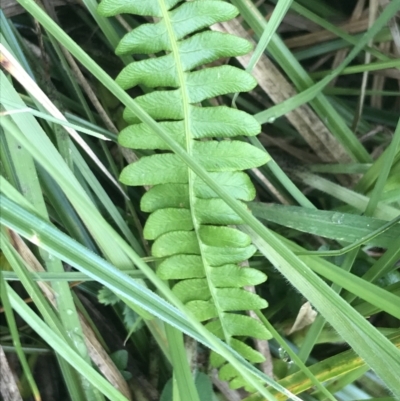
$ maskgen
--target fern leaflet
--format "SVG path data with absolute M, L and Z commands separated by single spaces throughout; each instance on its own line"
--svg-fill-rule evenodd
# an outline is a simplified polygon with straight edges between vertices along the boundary
M 158 22 L 142 24 L 123 37 L 116 50 L 118 55 L 164 53 L 160 56 L 133 62 L 122 70 L 116 80 L 122 88 L 128 89 L 140 84 L 155 90 L 135 99 L 160 125 L 234 197 L 242 202 L 254 200 L 256 190 L 244 170 L 260 166 L 269 161 L 266 153 L 242 141 L 225 139 L 240 136 L 254 136 L 260 132 L 260 125 L 252 116 L 242 111 L 224 106 L 204 107 L 200 103 L 215 96 L 252 90 L 257 83 L 249 73 L 229 65 L 195 69 L 224 57 L 235 57 L 251 51 L 251 44 L 242 38 L 204 29 L 215 23 L 230 20 L 238 14 L 237 8 L 221 0 L 198 0 L 182 2 L 178 0 L 102 0 L 97 11 L 104 16 L 113 16 L 122 13 L 153 17 Z M 188 309 L 216 335 L 221 338 L 252 363 L 261 363 L 265 358 L 241 340 L 247 337 L 269 339 L 270 334 L 261 323 L 240 312 L 267 307 L 266 301 L 242 288 L 266 281 L 266 276 L 257 270 L 237 265 L 253 256 L 255 249 L 248 235 L 230 226 L 243 223 L 241 218 L 228 206 L 174 154 L 170 152 L 167 145 L 129 110 L 125 110 L 124 118 L 130 125 L 119 134 L 119 143 L 127 148 L 159 150 L 164 151 L 144 157 L 124 168 L 119 179 L 126 185 L 147 185 L 152 187 L 142 198 L 141 209 L 150 214 L 144 229 L 145 239 L 153 240 L 152 255 L 164 259 L 156 271 L 162 279 L 174 281 L 173 292 L 184 302 Z M 211 363 L 219 369 L 221 379 L 228 380 L 233 388 L 248 387 L 232 366 L 217 354 L 211 354 Z

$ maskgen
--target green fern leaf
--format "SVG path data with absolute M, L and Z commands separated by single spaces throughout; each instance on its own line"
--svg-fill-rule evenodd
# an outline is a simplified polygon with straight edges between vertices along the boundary
M 145 212 L 151 213 L 152 212 L 159 209 L 176 207 L 179 208 L 188 208 L 190 204 L 189 197 L 189 190 L 187 184 L 176 184 L 171 183 L 164 185 L 157 185 L 152 188 L 142 197 L 141 202 L 141 209 Z
M 203 262 L 201 256 L 197 255 L 177 255 L 171 257 L 160 263 L 157 269 L 157 273 L 162 279 L 167 280 L 181 280 L 191 278 L 200 278 L 205 277 L 205 272 L 203 266 Z
M 189 209 L 178 209 L 166 208 L 157 210 L 152 214 L 147 221 L 143 234 L 145 239 L 152 240 L 156 239 L 161 235 L 173 231 L 189 231 L 194 229 L 191 215 Z
M 261 284 L 266 280 L 266 275 L 258 270 L 251 268 L 240 267 L 237 265 L 232 264 L 228 265 L 225 265 L 211 270 L 211 274 L 210 277 L 215 287 L 242 287 Z
M 244 170 L 255 168 L 267 163 L 269 159 L 266 153 L 245 142 L 237 140 L 237 137 L 258 135 L 261 127 L 254 117 L 242 111 L 225 106 L 205 107 L 201 103 L 205 100 L 226 94 L 252 90 L 256 85 L 255 79 L 248 73 L 230 65 L 195 69 L 225 57 L 235 57 L 248 53 L 251 49 L 250 42 L 232 35 L 206 30 L 212 24 L 229 20 L 238 14 L 237 9 L 227 2 L 216 0 L 198 0 L 181 2 L 177 0 L 102 0 L 98 10 L 104 17 L 127 13 L 156 18 L 154 23 L 142 24 L 124 36 L 116 50 L 117 54 L 154 54 L 158 55 L 133 62 L 124 68 L 116 79 L 122 88 L 129 89 L 140 85 L 153 89 L 134 99 L 151 116 L 201 165 L 206 169 L 215 181 L 233 197 L 243 202 L 252 201 L 255 196 L 255 188 Z M 141 211 L 151 213 L 144 227 L 144 238 L 153 241 L 152 256 L 163 259 L 157 267 L 157 273 L 163 280 L 174 280 L 173 292 L 201 322 L 205 322 L 209 330 L 228 343 L 246 359 L 253 363 L 261 363 L 264 357 L 244 342 L 246 337 L 269 339 L 270 334 L 260 322 L 244 314 L 248 310 L 266 308 L 267 302 L 254 293 L 246 291 L 243 287 L 260 284 L 267 279 L 260 271 L 237 264 L 249 259 L 256 251 L 249 236 L 229 225 L 243 224 L 242 219 L 229 207 L 170 150 L 166 143 L 136 117 L 132 110 L 126 109 L 123 116 L 130 125 L 119 134 L 119 143 L 127 148 L 152 150 L 154 154 L 146 156 L 124 168 L 119 179 L 126 185 L 153 186 L 141 199 Z M 236 387 L 246 385 L 236 371 L 219 356 L 212 354 L 210 363 L 220 368 L 220 375 Z M 244 210 L 248 211 L 247 205 L 243 203 Z
M 214 224 L 225 225 L 242 224 L 243 220 L 224 202 L 220 199 L 216 198 L 217 199 L 198 199 L 196 203 L 196 213 L 198 221 L 202 224 Z M 247 206 L 243 204 L 243 208 L 248 210 Z
M 227 328 L 229 336 L 244 336 L 253 337 L 259 339 L 270 339 L 270 333 L 259 321 L 245 315 L 236 314 L 230 313 L 224 313 L 223 319 L 226 323 Z M 220 320 L 215 320 L 207 323 L 206 327 L 214 334 L 218 337 L 222 339 L 224 338 L 224 334 L 222 326 Z
M 242 200 L 247 201 L 254 199 L 255 195 L 255 189 L 246 173 L 238 171 L 235 172 L 210 173 L 210 176 L 218 183 L 221 188 L 230 193 L 232 197 Z M 217 194 L 212 190 L 201 180 L 195 178 L 195 187 L 194 189 L 196 197 L 204 199 L 214 198 L 218 198 Z

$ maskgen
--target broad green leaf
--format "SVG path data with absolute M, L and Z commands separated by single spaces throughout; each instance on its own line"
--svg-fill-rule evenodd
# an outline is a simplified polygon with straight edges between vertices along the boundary
M 191 301 L 189 302 L 185 305 L 194 315 L 197 319 L 201 322 L 214 318 L 218 316 L 218 313 L 214 304 L 213 301 L 208 300 L 210 301 L 194 300 L 196 301 Z
M 183 71 L 189 71 L 203 64 L 212 62 L 222 57 L 232 57 L 248 53 L 252 47 L 248 41 L 242 38 L 227 34 L 213 31 L 205 31 L 178 43 L 179 50 Z M 139 45 L 144 52 L 153 44 L 146 42 L 140 44 L 134 40 L 131 43 L 129 35 L 121 41 L 116 51 L 120 55 L 133 53 L 133 48 Z M 120 77 L 123 81 L 127 81 L 131 78 L 135 81 L 134 73 L 136 68 L 135 63 L 130 64 L 122 70 Z M 163 60 L 168 58 L 173 59 L 173 54 L 159 57 Z M 226 46 L 219 46 L 222 40 Z M 168 60 L 162 62 L 168 64 Z
M 145 239 L 152 240 L 157 238 L 161 235 L 173 231 L 189 231 L 193 229 L 192 216 L 191 218 L 190 210 L 186 209 L 176 209 L 168 208 L 157 210 L 150 215 L 146 223 L 144 228 L 143 233 Z
M 135 124 L 127 127 L 120 132 L 118 139 L 119 144 L 127 148 L 140 149 L 152 149 L 169 150 L 169 146 L 145 124 Z M 183 121 L 166 121 L 161 123 L 165 130 L 180 144 L 184 146 L 185 142 L 184 125 Z
M 167 233 L 158 238 L 154 243 L 152 247 L 152 254 L 156 257 L 161 257 L 170 256 L 178 254 L 199 254 L 200 250 L 196 235 L 194 231 L 176 231 Z
M 211 298 L 211 294 L 209 288 L 207 280 L 202 278 L 200 279 L 193 279 L 183 280 L 179 282 L 173 287 L 173 291 L 178 298 L 185 304 L 190 301 L 196 300 L 200 300 L 207 301 Z
M 243 220 L 228 206 L 222 200 L 218 198 L 212 199 L 197 199 L 195 205 L 195 211 L 196 217 L 201 224 L 212 224 L 227 225 L 242 224 Z M 244 209 L 248 206 L 243 205 Z
M 116 81 L 123 89 L 129 89 L 139 84 L 140 83 L 148 87 L 153 88 L 160 86 L 175 87 L 179 85 L 178 77 L 172 53 L 163 57 L 146 59 L 133 62 L 123 69 L 116 79 Z
M 268 162 L 270 158 L 267 153 L 247 143 L 239 141 L 206 141 L 204 142 L 194 142 L 193 155 L 198 162 L 208 171 L 220 172 L 223 171 L 232 171 L 241 170 L 258 167 Z
M 197 103 L 210 98 L 225 94 L 237 92 L 245 92 L 252 90 L 257 84 L 256 80 L 248 73 L 238 68 L 226 65 L 212 68 L 204 69 L 189 73 L 186 76 L 189 99 L 190 103 Z
M 196 34 L 183 41 L 177 42 L 183 70 L 186 71 L 191 70 L 201 65 L 226 57 L 234 57 L 246 54 L 252 49 L 251 43 L 245 39 L 229 34 L 213 31 L 206 31 L 199 34 Z M 223 41 L 224 46 L 220 46 Z
M 256 249 L 252 244 L 248 246 L 243 248 L 231 247 L 220 247 L 203 245 L 202 250 L 203 248 L 204 255 L 207 261 L 210 266 L 219 266 L 231 263 L 238 263 L 248 259 L 255 253 Z
M 182 108 L 183 97 L 180 89 L 165 91 L 154 91 L 136 98 L 137 103 L 153 118 L 159 120 L 182 120 L 184 116 Z M 216 111 L 206 110 L 215 108 L 206 108 L 203 110 L 196 106 L 190 106 L 189 109 L 195 120 L 200 120 L 206 122 L 210 114 L 215 114 L 220 120 L 222 116 L 227 122 L 227 113 L 239 116 L 240 112 L 234 111 L 226 112 L 230 109 L 225 106 L 215 107 Z M 213 95 L 208 96 L 203 93 L 189 91 L 186 96 L 191 103 L 196 103 L 218 94 L 229 93 L 231 90 L 224 85 L 225 90 L 221 93 L 221 90 Z M 130 123 L 135 123 L 139 122 L 136 116 L 129 109 L 125 109 L 123 116 L 126 121 Z M 259 126 L 257 121 L 253 117 L 246 120 L 252 120 L 252 126 Z M 243 134 L 246 134 L 246 129 L 242 128 Z M 240 131 L 236 131 L 236 135 L 240 135 Z M 217 132 L 213 135 L 219 136 Z M 235 90 L 235 86 L 230 86 Z M 244 126 L 243 122 L 241 125 Z
M 252 348 L 243 342 L 239 340 L 233 338 L 232 340 L 231 338 L 230 344 L 232 347 L 234 349 L 241 355 L 246 359 L 253 363 L 261 363 L 265 361 L 265 358 L 260 352 L 256 351 Z
M 209 98 L 229 93 L 249 91 L 255 87 L 257 83 L 251 75 L 244 71 L 238 68 L 226 65 L 187 73 L 185 75 L 190 103 L 197 103 Z M 173 58 L 169 55 L 164 57 L 148 59 L 132 63 L 122 71 L 116 80 L 121 87 L 125 89 L 130 89 L 140 83 L 149 87 L 154 88 L 161 86 L 172 87 L 179 87 L 179 82 L 178 75 Z M 149 94 L 146 99 L 152 98 Z
M 225 21 L 233 18 L 238 14 L 237 8 L 225 2 L 207 1 L 206 0 L 199 2 L 197 1 L 184 3 L 179 7 L 168 13 L 174 32 L 175 39 L 181 39 L 190 33 L 208 26 L 215 23 Z M 152 24 L 144 24 L 125 35 L 117 49 L 117 54 L 138 53 L 154 53 L 171 50 L 171 45 L 165 21 L 162 18 L 158 23 Z
M 210 137 L 232 137 L 241 135 L 252 136 L 256 135 L 261 131 L 260 124 L 256 121 L 254 117 L 242 111 L 224 106 L 210 107 L 203 107 L 189 106 L 191 125 L 191 131 L 193 138 Z M 156 109 L 157 99 L 155 99 L 156 104 L 152 105 L 158 118 L 163 119 L 180 119 L 181 113 L 177 106 L 170 110 L 162 105 L 158 104 L 159 110 Z M 126 121 L 131 124 L 140 123 L 140 119 L 128 108 L 124 110 L 123 116 Z M 169 102 L 174 101 L 170 97 Z M 175 96 L 179 93 L 175 92 Z
M 157 120 L 182 120 L 184 117 L 182 106 L 183 99 L 182 98 L 181 92 L 178 88 L 177 90 L 159 91 L 154 91 L 138 97 L 136 99 L 137 103 L 153 118 Z M 134 114 L 129 109 L 125 109 L 123 115 L 124 118 L 127 122 L 132 123 L 140 122 Z
M 141 200 L 141 209 L 145 212 L 152 212 L 158 209 L 167 208 L 189 208 L 189 203 L 188 184 L 176 184 L 170 183 L 166 184 L 156 185 L 150 189 L 147 193 L 145 193 Z
M 255 387 L 252 386 L 248 384 L 248 382 L 241 376 L 237 376 L 230 381 L 229 386 L 232 390 L 238 389 L 243 387 L 246 391 L 250 393 L 254 393 L 256 391 Z
M 251 310 L 266 308 L 269 304 L 263 299 L 255 294 L 245 290 L 236 288 L 217 288 L 216 291 L 221 306 L 224 311 Z
M 141 158 L 140 160 L 125 167 L 120 176 L 120 181 L 127 185 L 153 185 L 162 184 L 167 182 L 176 183 L 187 183 L 188 170 L 184 163 L 174 154 L 158 154 Z
M 198 372 L 196 375 L 195 380 L 196 387 L 199 394 L 200 400 L 201 401 L 208 401 L 213 400 L 214 395 L 213 390 L 213 385 L 209 376 L 206 374 L 202 372 Z
M 223 357 L 216 353 L 212 352 L 211 352 L 209 361 L 212 367 L 218 368 L 222 366 L 222 365 L 226 363 L 226 361 Z
M 193 109 L 194 117 L 192 121 L 191 132 L 194 138 L 219 137 L 229 137 L 241 135 L 257 135 L 260 131 L 260 127 L 256 120 L 251 116 L 239 110 L 229 108 L 222 106 L 214 108 L 197 108 Z M 119 143 L 123 146 L 136 149 L 154 149 L 169 150 L 168 145 L 155 133 L 146 124 L 135 124 L 129 126 L 122 130 L 118 137 Z M 160 123 L 163 128 L 180 144 L 184 147 L 185 143 L 184 125 L 183 121 L 165 121 Z M 194 118 L 200 118 L 196 121 Z
M 226 364 L 221 368 L 219 372 L 219 376 L 221 380 L 229 381 L 229 380 L 238 376 L 240 374 L 239 373 L 232 365 L 228 364 Z
M 260 353 L 249 346 L 242 341 L 232 338 L 230 341 L 230 346 L 241 355 L 248 360 L 253 363 L 261 363 L 265 361 L 265 357 Z M 210 364 L 214 367 L 218 368 L 227 362 L 225 359 L 216 353 L 212 352 L 210 356 Z
M 230 108 L 225 106 L 209 107 L 197 107 L 193 106 L 189 108 L 191 124 L 191 131 L 193 138 L 214 137 L 233 137 L 241 135 L 248 136 L 254 136 L 259 134 L 261 130 L 261 127 L 254 117 L 240 110 Z
M 251 268 L 247 267 L 241 267 L 234 264 L 225 265 L 211 269 L 211 280 L 216 287 L 241 287 L 261 284 L 261 283 L 266 281 L 267 278 L 265 274 L 256 269 Z
M 248 316 L 244 315 L 229 313 L 222 313 L 222 319 L 228 331 L 231 336 L 246 336 L 266 340 L 272 337 L 269 332 L 261 322 Z M 217 320 L 207 323 L 206 327 L 215 335 L 220 338 L 224 337 L 222 329 L 221 322 Z
M 221 187 L 233 197 L 245 201 L 250 201 L 254 199 L 255 195 L 255 189 L 248 175 L 240 171 L 234 172 L 211 172 L 209 174 L 218 184 Z M 218 196 L 202 179 L 196 178 L 194 188 L 196 196 L 203 198 L 218 198 Z
M 234 228 L 225 227 L 217 226 L 201 226 L 199 230 L 200 237 L 203 243 L 207 245 L 218 247 L 245 247 L 251 244 L 251 240 L 249 236 L 238 230 Z
M 192 278 L 201 278 L 205 276 L 202 259 L 201 256 L 195 255 L 175 255 L 165 260 L 159 265 L 157 269 L 157 273 L 159 277 L 165 280 L 174 280 Z
M 161 13 L 159 3 L 157 0 L 149 0 L 144 3 L 140 0 L 132 0 L 128 2 L 121 0 L 103 0 L 98 7 L 98 11 L 100 15 L 107 16 L 112 16 L 123 13 L 131 13 L 139 15 L 148 16 L 161 17 Z M 180 0 L 165 0 L 166 7 L 169 9 L 176 5 Z

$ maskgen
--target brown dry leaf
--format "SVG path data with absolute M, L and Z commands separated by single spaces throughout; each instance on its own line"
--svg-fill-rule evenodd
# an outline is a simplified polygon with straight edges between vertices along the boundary
M 0 394 L 5 401 L 23 401 L 21 396 L 16 382 L 12 371 L 9 365 L 5 354 L 3 349 L 0 344 Z
M 317 315 L 317 312 L 314 310 L 309 302 L 305 302 L 301 307 L 294 323 L 290 330 L 287 332 L 287 336 L 295 332 L 300 330 L 314 322 Z
M 333 33 L 326 30 L 322 30 L 320 31 L 311 33 L 295 37 L 285 40 L 285 44 L 290 48 L 295 48 L 313 45 L 334 39 L 338 37 Z M 338 27 L 347 33 L 352 34 L 363 32 L 368 29 L 368 18 L 360 20 L 351 21 Z

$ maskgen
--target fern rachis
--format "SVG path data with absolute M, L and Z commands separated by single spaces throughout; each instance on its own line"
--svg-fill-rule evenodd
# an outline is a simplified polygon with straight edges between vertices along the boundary
M 252 75 L 230 65 L 193 70 L 222 57 L 233 57 L 247 53 L 252 47 L 246 40 L 231 35 L 210 31 L 197 32 L 215 23 L 229 20 L 237 15 L 236 7 L 220 0 L 200 0 L 181 2 L 177 0 L 102 0 L 98 11 L 107 17 L 123 12 L 157 18 L 157 23 L 140 25 L 122 39 L 117 49 L 117 54 L 165 52 L 165 55 L 131 63 L 117 76 L 117 81 L 125 90 L 140 84 L 156 89 L 135 99 L 159 124 L 235 198 L 242 201 L 252 200 L 256 193 L 248 176 L 242 170 L 257 167 L 269 161 L 265 153 L 247 143 L 223 138 L 257 135 L 261 128 L 253 117 L 244 112 L 224 106 L 202 107 L 203 100 L 229 93 L 247 91 L 257 85 Z M 200 321 L 207 322 L 207 327 L 252 363 L 263 362 L 263 356 L 241 341 L 241 337 L 269 338 L 269 333 L 257 320 L 237 312 L 263 308 L 267 306 L 266 302 L 255 294 L 245 291 L 243 286 L 256 285 L 266 280 L 265 275 L 257 270 L 237 266 L 254 255 L 255 249 L 248 235 L 230 226 L 242 223 L 241 219 L 201 180 L 190 170 L 178 156 L 168 151 L 167 145 L 127 109 L 123 115 L 130 125 L 120 133 L 119 139 L 120 145 L 137 149 L 163 150 L 125 167 L 119 180 L 128 185 L 148 185 L 153 187 L 142 198 L 141 207 L 143 211 L 151 213 L 144 228 L 145 239 L 154 240 L 152 247 L 153 257 L 165 258 L 156 271 L 161 278 L 176 281 L 173 291 Z M 230 381 L 233 388 L 246 385 L 229 364 L 216 354 L 212 354 L 211 363 L 220 369 L 220 377 Z

